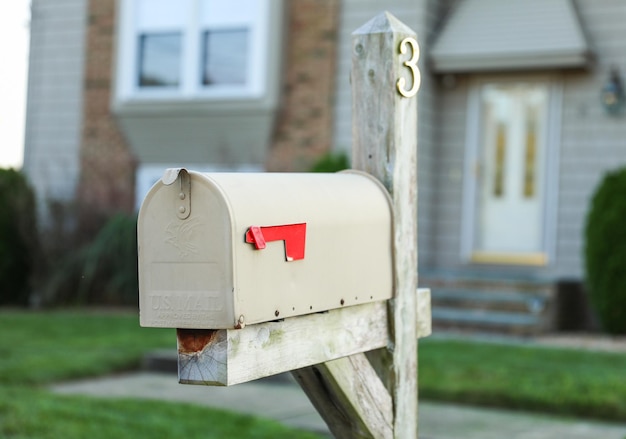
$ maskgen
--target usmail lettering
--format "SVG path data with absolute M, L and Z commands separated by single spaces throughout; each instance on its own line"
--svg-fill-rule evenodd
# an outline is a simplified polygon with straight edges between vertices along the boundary
M 163 293 L 150 295 L 150 300 L 151 308 L 156 311 L 197 311 L 201 312 L 214 311 L 222 311 L 223 305 L 216 293 L 202 292 L 198 293 Z

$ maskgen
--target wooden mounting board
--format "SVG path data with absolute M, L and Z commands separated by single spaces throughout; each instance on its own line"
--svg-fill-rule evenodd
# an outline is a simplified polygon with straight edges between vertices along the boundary
M 387 346 L 389 338 L 388 327 L 388 309 L 386 301 L 366 304 L 272 322 L 248 326 L 242 329 L 200 330 L 177 330 L 178 348 L 179 382 L 186 384 L 221 385 L 226 386 L 245 382 L 321 363 Z M 418 329 L 415 337 L 424 337 L 431 334 L 430 289 L 417 289 L 417 313 Z

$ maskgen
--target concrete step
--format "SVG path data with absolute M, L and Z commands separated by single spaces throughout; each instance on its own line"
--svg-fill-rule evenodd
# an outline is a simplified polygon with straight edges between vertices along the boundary
M 476 325 L 490 327 L 506 327 L 510 326 L 531 328 L 542 323 L 539 316 L 526 313 L 522 313 L 468 309 L 445 308 L 441 307 L 432 308 L 432 318 L 440 323 L 448 323 Z
M 510 291 L 496 290 L 482 291 L 466 289 L 444 289 L 435 289 L 431 291 L 431 299 L 434 306 L 445 306 L 461 308 L 468 308 L 490 310 L 515 311 L 522 312 L 541 313 L 548 304 L 549 297 L 544 294 L 536 293 L 524 293 L 517 291 Z
M 431 288 L 433 329 L 449 329 L 470 332 L 482 331 L 505 334 L 526 335 L 535 335 L 550 331 L 554 326 L 555 290 L 553 285 L 548 282 L 510 279 L 466 278 L 449 276 L 445 278 L 435 278 L 421 279 Z

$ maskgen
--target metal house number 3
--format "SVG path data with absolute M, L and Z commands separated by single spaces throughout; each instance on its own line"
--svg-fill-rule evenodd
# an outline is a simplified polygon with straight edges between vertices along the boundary
M 421 82 L 421 78 L 417 63 L 420 53 L 417 41 L 411 37 L 407 37 L 402 40 L 399 46 L 400 54 L 405 55 L 408 49 L 407 46 L 411 46 L 411 58 L 402 64 L 410 69 L 413 83 L 411 88 L 407 91 L 406 87 L 406 80 L 403 76 L 397 80 L 397 89 L 400 94 L 405 97 L 408 98 L 415 96 L 419 88 Z

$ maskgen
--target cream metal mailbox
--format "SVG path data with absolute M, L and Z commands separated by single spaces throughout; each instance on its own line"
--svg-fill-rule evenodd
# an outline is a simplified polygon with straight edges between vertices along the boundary
M 355 172 L 330 174 L 228 173 L 198 173 L 181 169 L 170 169 L 151 189 L 141 207 L 138 221 L 140 322 L 142 326 L 205 329 L 239 328 L 246 325 L 391 298 L 393 289 L 392 252 L 392 212 L 387 191 L 379 182 L 367 174 Z

